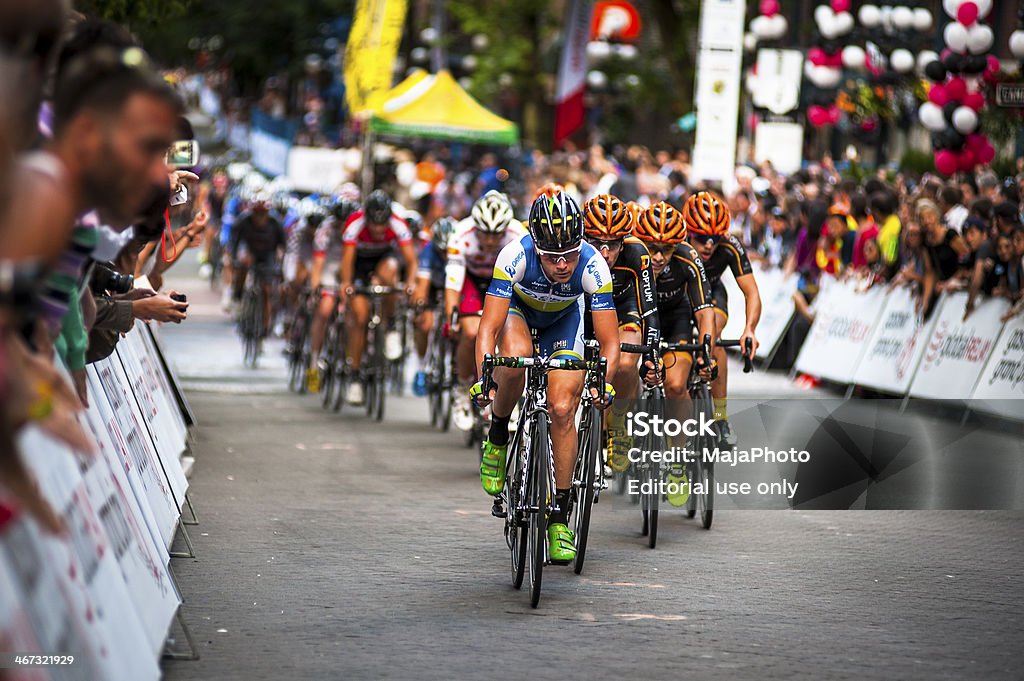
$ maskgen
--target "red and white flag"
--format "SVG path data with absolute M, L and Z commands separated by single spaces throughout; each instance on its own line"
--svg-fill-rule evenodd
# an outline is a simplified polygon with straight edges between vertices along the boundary
M 593 8 L 591 0 L 570 0 L 565 31 L 565 40 L 559 68 L 556 94 L 555 145 L 557 146 L 579 128 L 584 123 L 584 98 L 587 70 L 586 45 L 590 34 L 591 14 Z

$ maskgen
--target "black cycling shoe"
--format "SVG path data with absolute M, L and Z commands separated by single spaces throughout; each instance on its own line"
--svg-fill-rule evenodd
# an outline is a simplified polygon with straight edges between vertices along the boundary
M 736 446 L 737 442 L 736 438 L 732 431 L 730 426 L 727 420 L 721 420 L 716 423 L 718 430 L 720 443 L 730 448 Z

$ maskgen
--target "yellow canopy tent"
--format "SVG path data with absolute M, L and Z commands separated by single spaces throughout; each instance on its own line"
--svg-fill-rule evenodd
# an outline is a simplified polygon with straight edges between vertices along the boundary
M 434 75 L 424 75 L 410 83 L 418 74 L 413 74 L 391 91 L 383 106 L 373 113 L 369 127 L 375 134 L 408 137 L 421 137 L 482 143 L 511 145 L 518 141 L 518 130 L 515 124 L 492 113 L 477 102 L 458 84 L 446 69 Z

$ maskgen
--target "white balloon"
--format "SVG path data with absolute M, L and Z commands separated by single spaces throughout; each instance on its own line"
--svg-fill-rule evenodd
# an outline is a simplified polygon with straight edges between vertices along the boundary
M 904 6 L 898 6 L 893 9 L 891 20 L 894 26 L 899 29 L 904 30 L 908 29 L 914 24 L 914 13 L 911 8 Z
M 992 30 L 987 25 L 980 23 L 975 23 L 968 31 L 968 48 L 973 55 L 982 54 L 988 51 L 992 46 L 994 42 L 994 36 Z
M 853 70 L 862 70 L 866 68 L 866 54 L 864 49 L 857 45 L 850 45 L 842 49 L 842 58 L 844 66 L 848 69 Z
M 858 18 L 863 25 L 868 28 L 873 28 L 878 26 L 881 22 L 881 11 L 877 5 L 863 5 L 858 12 Z
M 608 77 L 604 72 L 595 70 L 587 73 L 586 79 L 587 83 L 591 88 L 599 90 L 604 88 L 608 82 Z
M 958 7 L 962 4 L 963 0 L 943 0 L 943 8 L 948 16 L 956 20 Z
M 939 56 L 936 52 L 929 50 L 924 50 L 918 54 L 916 65 L 918 70 L 922 72 L 929 63 L 939 60 Z
M 967 48 L 969 35 L 966 27 L 958 22 L 952 22 L 945 27 L 943 35 L 944 41 L 947 47 L 953 51 L 961 54 L 965 52 Z
M 925 102 L 919 109 L 919 118 L 924 126 L 929 130 L 936 132 L 942 131 L 946 127 L 946 123 L 942 109 L 931 102 Z
M 978 122 L 978 116 L 976 112 L 967 106 L 960 106 L 955 109 L 952 118 L 953 127 L 959 132 L 966 135 L 971 133 L 977 128 Z
M 823 27 L 829 24 L 834 17 L 834 13 L 830 6 L 826 4 L 816 6 L 814 13 L 814 19 L 820 30 L 824 31 Z
M 1011 35 L 1009 41 L 1009 47 L 1011 52 L 1016 59 L 1020 60 L 1024 59 L 1024 30 L 1016 30 Z
M 757 38 L 763 40 L 768 39 L 769 25 L 769 18 L 763 15 L 759 15 L 752 20 L 750 24 L 750 30 Z
M 780 13 L 769 18 L 769 27 L 770 31 L 769 36 L 770 39 L 779 39 L 783 37 L 788 29 L 788 23 L 785 17 Z
M 585 50 L 588 57 L 593 60 L 598 61 L 608 58 L 611 54 L 611 46 L 608 42 L 600 41 L 592 41 L 586 44 Z
M 746 77 L 745 84 L 746 88 L 749 93 L 753 93 L 758 90 L 759 84 L 758 76 L 752 74 Z
M 988 16 L 993 7 L 993 0 L 974 0 L 978 8 L 979 12 L 979 19 L 983 19 Z
M 809 80 L 816 86 L 823 89 L 828 89 L 836 87 L 839 83 L 841 78 L 841 70 L 825 66 L 811 66 Z
M 901 48 L 893 51 L 890 56 L 890 62 L 892 69 L 899 73 L 906 73 L 912 70 L 915 65 L 915 60 L 913 54 L 908 50 Z
M 841 12 L 835 15 L 834 24 L 837 36 L 845 35 L 854 29 L 855 23 L 853 16 L 848 12 Z
M 926 8 L 917 8 L 913 10 L 913 27 L 916 31 L 923 32 L 929 31 L 932 27 L 933 23 L 933 19 L 931 13 Z
M 757 43 L 757 37 L 751 32 L 746 32 L 743 37 L 743 47 L 745 51 L 752 51 L 756 49 Z

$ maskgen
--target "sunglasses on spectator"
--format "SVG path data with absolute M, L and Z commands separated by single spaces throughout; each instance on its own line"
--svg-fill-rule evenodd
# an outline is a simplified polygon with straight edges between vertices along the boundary
M 622 248 L 624 241 L 623 239 L 613 240 L 604 240 L 594 237 L 587 237 L 586 239 L 589 244 L 597 250 L 600 251 L 606 249 L 611 252 L 616 252 Z
M 543 260 L 553 265 L 557 265 L 564 261 L 571 264 L 579 260 L 582 244 L 573 250 L 558 252 L 550 252 L 537 249 L 537 252 Z

